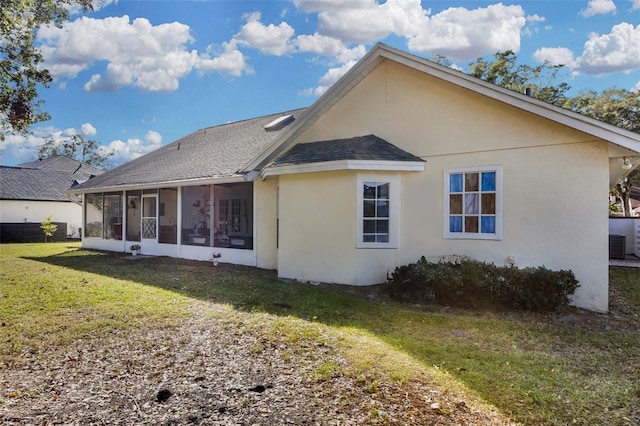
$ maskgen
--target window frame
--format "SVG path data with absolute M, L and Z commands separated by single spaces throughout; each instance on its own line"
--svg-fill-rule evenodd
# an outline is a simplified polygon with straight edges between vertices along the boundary
M 466 167 L 443 169 L 443 238 L 448 239 L 502 240 L 503 236 L 502 232 L 503 218 L 503 168 L 501 165 Z M 477 192 L 478 194 L 487 193 L 491 193 L 495 194 L 495 228 L 493 233 L 482 233 L 481 230 L 482 205 L 480 200 L 478 207 L 479 212 L 476 214 L 468 214 L 464 212 L 461 214 L 453 214 L 453 216 L 462 216 L 463 224 L 465 217 L 478 216 L 478 232 L 465 232 L 463 227 L 463 232 L 452 232 L 450 229 L 450 219 L 452 215 L 450 211 L 450 199 L 451 194 L 462 194 L 464 199 L 464 194 L 473 194 Z M 495 172 L 495 191 L 482 191 L 480 181 L 478 191 L 465 191 L 464 185 L 461 192 L 456 191 L 452 192 L 450 184 L 451 175 L 476 173 L 480 174 L 487 172 Z M 463 200 L 463 210 L 465 208 Z
M 356 215 L 357 225 L 356 248 L 361 249 L 368 249 L 372 248 L 385 249 L 395 249 L 399 248 L 400 238 L 399 215 L 400 217 L 400 194 L 401 188 L 400 181 L 400 177 L 396 176 L 381 174 L 359 174 L 356 188 L 357 194 L 356 198 L 357 202 Z M 364 242 L 364 223 L 365 219 L 364 214 L 364 187 L 365 183 L 389 183 L 389 194 L 388 198 L 389 206 L 388 227 L 389 237 L 387 242 Z

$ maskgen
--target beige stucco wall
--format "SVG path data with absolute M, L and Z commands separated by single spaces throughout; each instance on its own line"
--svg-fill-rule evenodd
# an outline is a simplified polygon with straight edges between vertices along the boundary
M 52 216 L 54 222 L 67 222 L 67 233 L 70 234 L 74 229 L 77 230 L 82 224 L 82 206 L 69 202 L 39 201 L 11 200 L 0 200 L 0 222 L 7 223 L 19 223 L 23 222 L 36 223 L 41 223 L 46 216 Z
M 357 280 L 355 249 L 356 222 L 355 217 L 356 175 L 351 172 L 329 172 L 286 176 L 281 176 L 279 180 L 279 198 L 280 234 L 278 256 L 278 275 L 285 278 L 294 278 L 304 281 L 319 281 L 335 283 L 351 283 Z
M 517 266 L 545 266 L 552 269 L 572 269 L 581 283 L 574 300 L 575 305 L 597 310 L 607 310 L 608 253 L 607 246 L 608 224 L 607 202 L 608 182 L 608 163 L 607 144 L 582 133 L 430 77 L 388 61 L 363 80 L 298 139 L 303 142 L 355 136 L 373 133 L 427 161 L 425 172 L 401 172 L 400 249 L 355 249 L 357 171 L 280 176 L 280 212 L 281 228 L 278 267 L 281 276 L 313 281 L 371 284 L 382 281 L 393 266 L 415 261 L 420 256 L 465 255 L 503 265 L 507 257 L 512 256 Z M 501 165 L 503 169 L 503 238 L 499 241 L 475 240 L 452 240 L 443 238 L 443 171 L 448 168 Z
M 278 179 L 271 179 L 264 181 L 256 180 L 254 183 L 254 198 L 256 206 L 254 212 L 255 234 L 254 248 L 256 252 L 256 265 L 261 268 L 268 269 L 277 269 L 277 261 L 278 257 L 277 244 L 277 203 Z

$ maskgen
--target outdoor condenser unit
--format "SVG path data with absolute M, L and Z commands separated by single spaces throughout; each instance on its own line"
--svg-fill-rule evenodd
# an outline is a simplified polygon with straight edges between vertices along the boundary
M 626 249 L 626 235 L 609 235 L 609 259 L 625 259 Z

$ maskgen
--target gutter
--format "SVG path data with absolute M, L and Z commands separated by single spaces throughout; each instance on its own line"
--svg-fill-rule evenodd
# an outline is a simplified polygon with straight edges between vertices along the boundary
M 63 192 L 68 195 L 76 195 L 95 192 L 120 192 L 128 190 L 156 189 L 179 186 L 192 186 L 204 184 L 216 184 L 233 183 L 246 182 L 246 177 L 244 175 L 225 178 L 209 178 L 187 179 L 170 181 L 135 184 L 131 185 L 124 185 L 97 187 L 87 188 L 75 190 L 71 189 Z

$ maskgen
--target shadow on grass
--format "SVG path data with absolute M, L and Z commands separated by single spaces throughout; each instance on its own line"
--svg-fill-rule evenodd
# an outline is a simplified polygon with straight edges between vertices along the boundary
M 570 368 L 565 378 L 542 373 L 552 368 L 565 368 L 563 360 L 577 348 L 576 354 L 597 353 L 596 357 L 587 361 L 606 361 L 610 366 L 622 365 L 638 344 L 624 343 L 631 346 L 622 346 L 620 336 L 608 335 L 606 331 L 594 333 L 564 324 L 548 316 L 529 314 L 521 315 L 452 310 L 435 306 L 416 308 L 390 302 L 382 297 L 380 286 L 360 288 L 339 286 L 286 283 L 279 280 L 275 271 L 224 264 L 214 267 L 210 263 L 165 257 L 135 257 L 124 254 L 74 249 L 65 253 L 46 257 L 33 257 L 28 259 L 35 261 L 160 288 L 199 300 L 232 305 L 237 310 L 248 312 L 263 312 L 281 316 L 290 316 L 338 327 L 351 327 L 364 330 L 429 366 L 438 366 L 507 414 L 513 414 L 522 420 L 540 423 L 546 412 L 562 413 L 568 407 L 548 396 L 565 386 L 567 378 L 576 373 Z M 625 343 L 634 336 L 624 335 Z M 553 355 L 559 351 L 566 354 L 560 357 Z
M 382 306 L 363 296 L 378 298 L 379 286 L 360 288 L 341 286 L 288 283 L 279 280 L 275 271 L 220 263 L 216 268 L 208 262 L 162 257 L 132 256 L 127 254 L 84 250 L 69 246 L 70 251 L 49 257 L 25 257 L 26 259 L 109 277 L 120 280 L 131 281 L 176 292 L 184 296 L 206 301 L 229 304 L 239 310 L 250 312 L 258 311 L 284 316 L 294 316 L 302 319 L 318 321 L 335 326 L 347 326 L 370 329 L 375 321 L 373 317 Z

